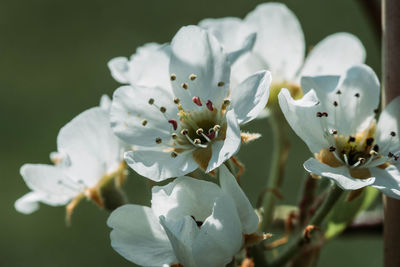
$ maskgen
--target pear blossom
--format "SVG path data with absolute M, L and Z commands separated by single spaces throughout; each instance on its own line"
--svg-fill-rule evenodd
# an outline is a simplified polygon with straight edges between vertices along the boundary
M 244 244 L 245 235 L 252 234 L 257 230 L 258 218 L 249 201 L 238 185 L 235 179 L 225 166 L 221 164 L 220 171 L 220 186 L 214 183 L 183 176 L 164 186 L 155 186 L 152 190 L 152 196 L 151 207 L 136 205 L 125 205 L 112 212 L 106 224 L 113 229 L 110 236 L 112 247 L 122 256 L 133 263 L 144 266 L 164 266 L 173 265 L 189 267 L 204 266 L 217 267 L 224 266 L 232 261 L 233 256 L 241 249 Z
M 67 218 L 71 215 L 72 211 L 79 201 L 86 196 L 102 207 L 103 206 L 102 197 L 99 191 L 101 185 L 116 177 L 123 180 L 125 168 L 123 157 L 125 146 L 113 133 L 109 124 L 109 99 L 102 97 L 101 106 L 88 109 L 77 116 L 60 130 L 57 139 L 57 145 L 58 151 L 50 153 L 50 158 L 55 165 L 43 164 L 24 164 L 20 170 L 21 175 L 31 191 L 15 202 L 15 208 L 22 213 L 29 214 L 39 209 L 39 202 L 52 206 L 58 206 L 67 205 Z
M 301 83 L 303 88 L 308 91 L 300 100 L 294 100 L 287 89 L 283 89 L 279 95 L 279 103 L 282 111 L 291 127 L 315 155 L 304 163 L 305 169 L 309 172 L 333 180 L 341 188 L 347 190 L 356 190 L 369 185 L 377 188 L 390 197 L 400 198 L 400 182 L 399 161 L 400 145 L 399 138 L 400 96 L 390 102 L 380 115 L 378 122 L 375 117 L 379 105 L 380 93 L 380 86 L 378 78 L 371 68 L 365 65 L 357 65 L 352 67 L 342 76 L 325 76 L 303 77 Z
M 359 39 L 352 34 L 341 32 L 330 35 L 318 43 L 304 60 L 305 48 L 304 35 L 300 23 L 294 14 L 283 3 L 261 3 L 243 19 L 232 17 L 202 20 L 198 25 L 211 31 L 222 44 L 227 51 L 234 50 L 246 37 L 251 32 L 257 32 L 257 37 L 253 50 L 241 57 L 232 67 L 232 85 L 242 81 L 252 73 L 261 69 L 268 69 L 272 74 L 271 94 L 276 96 L 280 89 L 284 87 L 289 89 L 294 97 L 300 97 L 302 93 L 299 83 L 301 76 L 330 75 L 340 75 L 353 65 L 364 62 L 366 54 L 363 46 Z
M 268 101 L 270 78 L 269 71 L 260 71 L 250 76 L 235 87 L 230 87 L 230 64 L 251 47 L 252 39 L 251 34 L 244 48 L 239 48 L 227 54 L 216 38 L 200 27 L 188 26 L 180 29 L 170 44 L 161 45 L 150 44 L 140 49 L 129 61 L 125 58 L 117 58 L 110 61 L 109 66 L 114 77 L 121 82 L 130 84 L 119 88 L 114 93 L 111 111 L 111 125 L 116 135 L 135 148 L 125 153 L 125 159 L 128 165 L 138 173 L 153 180 L 158 181 L 187 174 L 200 167 L 207 172 L 214 170 L 238 151 L 241 141 L 241 134 L 239 126 L 252 120 L 262 111 Z

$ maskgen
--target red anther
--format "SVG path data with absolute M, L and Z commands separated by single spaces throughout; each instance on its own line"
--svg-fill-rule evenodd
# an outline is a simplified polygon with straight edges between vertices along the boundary
M 177 121 L 173 119 L 167 121 L 171 124 L 172 124 L 172 125 L 175 131 L 176 129 L 177 131 L 177 125 L 178 127 Z
M 211 140 L 215 138 L 216 132 L 214 131 L 212 131 L 206 134 L 206 135 L 210 140 L 211 138 Z
M 213 111 L 213 105 L 211 101 L 209 99 L 206 104 L 207 108 L 211 111 Z
M 198 96 L 194 96 L 192 99 L 192 100 L 196 105 L 201 106 L 202 106 L 202 104 L 200 98 Z

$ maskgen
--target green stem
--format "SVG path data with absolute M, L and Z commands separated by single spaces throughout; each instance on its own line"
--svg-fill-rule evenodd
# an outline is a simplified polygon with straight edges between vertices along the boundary
M 274 111 L 274 109 L 271 109 L 271 113 L 269 117 L 268 117 L 272 131 L 273 135 L 273 156 L 269 174 L 266 186 L 266 189 L 271 190 L 275 190 L 279 187 L 282 182 L 283 172 L 287 157 L 288 143 L 285 129 L 280 121 L 282 114 L 277 113 L 281 111 Z M 267 192 L 264 197 L 262 202 L 263 212 L 263 217 L 261 227 L 262 232 L 267 232 L 270 225 L 272 221 L 275 207 L 276 203 L 276 195 L 272 192 Z
M 320 227 L 324 219 L 328 214 L 331 210 L 344 191 L 335 184 L 334 183 L 329 194 L 322 205 L 317 211 L 308 224 L 313 226 Z M 299 253 L 302 247 L 307 241 L 303 231 L 297 237 L 274 261 L 272 261 L 269 267 L 275 267 L 283 266 L 294 257 Z

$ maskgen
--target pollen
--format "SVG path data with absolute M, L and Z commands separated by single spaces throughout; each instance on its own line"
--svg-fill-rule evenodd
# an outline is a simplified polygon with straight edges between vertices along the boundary
M 154 104 L 154 99 L 152 98 L 151 97 L 148 101 L 149 104 L 152 105 Z
M 175 133 L 172 133 L 171 135 L 172 139 L 177 139 L 178 137 L 179 136 Z
M 180 103 L 180 99 L 178 98 L 174 98 L 174 100 L 173 100 L 175 104 L 179 104 Z
M 167 112 L 166 111 L 166 108 L 164 107 L 160 107 L 160 111 L 163 113 Z
M 171 74 L 170 79 L 171 81 L 175 81 L 176 79 L 176 75 L 175 74 Z
M 336 108 L 338 106 L 338 102 L 336 101 L 334 101 L 333 104 Z
M 177 153 L 173 151 L 172 153 L 171 151 L 171 157 L 174 158 L 175 158 L 179 155 Z
M 225 85 L 225 83 L 221 81 L 220 82 L 219 81 L 217 85 L 219 86 L 217 87 L 221 87 Z
M 183 83 L 182 82 L 181 87 L 186 90 L 187 88 L 188 90 L 188 84 L 187 83 Z
M 389 134 L 393 137 L 397 136 L 395 135 L 397 134 L 393 131 Z
M 156 138 L 155 141 L 157 144 L 161 144 L 162 143 L 162 139 L 160 138 Z
M 360 97 L 360 94 L 358 93 L 357 92 L 354 96 L 358 98 Z
M 193 81 L 197 78 L 197 75 L 193 74 L 192 73 L 189 77 L 190 80 Z
M 144 120 L 140 123 L 142 123 L 142 126 L 146 126 L 147 124 L 147 120 Z

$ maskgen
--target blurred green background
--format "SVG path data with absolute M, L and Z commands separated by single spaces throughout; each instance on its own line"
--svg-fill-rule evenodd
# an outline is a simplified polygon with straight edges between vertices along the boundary
M 0 0 L 0 123 L 1 127 L 0 150 L 0 266 L 135 266 L 110 249 L 109 230 L 105 224 L 108 214 L 87 201 L 81 203 L 73 214 L 72 227 L 66 227 L 64 220 L 64 208 L 54 208 L 42 205 L 40 211 L 28 216 L 17 213 L 13 208 L 14 201 L 28 191 L 19 173 L 19 167 L 24 163 L 49 163 L 48 154 L 56 149 L 56 137 L 59 129 L 80 112 L 98 104 L 101 94 L 111 95 L 118 85 L 111 77 L 106 65 L 107 61 L 116 56 L 129 56 L 139 46 L 148 42 L 168 42 L 181 26 L 198 23 L 202 18 L 232 16 L 243 17 L 263 1 L 235 0 L 179 0 L 158 1 L 118 0 L 114 1 L 98 0 L 34 0 Z M 365 13 L 356 0 L 323 1 L 319 0 L 282 0 L 298 17 L 304 30 L 308 48 L 329 34 L 340 31 L 352 32 L 361 39 L 367 50 L 367 62 L 380 76 L 380 51 L 379 42 Z M 367 236 L 353 236 L 340 238 L 328 244 L 322 253 L 319 266 L 380 266 L 382 261 L 382 239 L 381 235 Z M 268 122 L 264 120 L 250 123 L 245 130 L 263 133 L 263 138 L 242 148 L 238 156 L 246 165 L 247 170 L 242 179 L 243 186 L 250 200 L 255 204 L 260 188 L 264 186 L 269 165 L 272 143 Z M 303 174 L 302 163 L 310 155 L 303 143 L 292 134 L 292 150 L 284 183 L 284 203 L 296 203 L 298 199 L 297 191 L 302 185 Z M 125 187 L 132 203 L 149 205 L 150 195 L 147 184 L 143 178 L 131 174 Z

